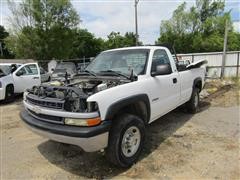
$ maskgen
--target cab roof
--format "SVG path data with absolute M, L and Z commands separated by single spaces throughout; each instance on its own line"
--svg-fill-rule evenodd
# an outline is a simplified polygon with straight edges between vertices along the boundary
M 166 47 L 162 46 L 135 46 L 131 47 L 126 47 L 113 49 L 107 50 L 103 52 L 108 52 L 121 50 L 125 50 L 138 49 L 147 49 L 151 50 L 162 49 L 168 49 Z
M 23 65 L 20 63 L 0 63 L 0 65 L 8 65 L 9 66 L 14 64 L 19 65 Z

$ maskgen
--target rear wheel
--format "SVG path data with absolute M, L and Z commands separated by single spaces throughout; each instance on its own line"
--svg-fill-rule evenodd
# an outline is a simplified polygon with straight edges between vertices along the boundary
M 198 109 L 199 105 L 199 90 L 198 88 L 194 88 L 192 93 L 191 98 L 186 104 L 187 111 L 191 113 L 196 113 Z
M 107 146 L 106 155 L 109 160 L 109 161 L 118 166 L 123 167 L 128 167 L 132 165 L 132 164 L 136 162 L 142 150 L 145 136 L 145 126 L 142 120 L 138 117 L 134 115 L 129 114 L 125 114 L 121 116 L 120 116 L 115 119 L 114 120 L 112 129 L 110 130 L 108 148 Z
M 8 85 L 6 88 L 5 97 L 5 101 L 8 102 L 12 102 L 14 98 L 14 87 L 12 85 Z

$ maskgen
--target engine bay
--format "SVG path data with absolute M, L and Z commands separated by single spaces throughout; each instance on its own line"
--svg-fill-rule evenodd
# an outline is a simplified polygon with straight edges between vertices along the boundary
M 103 78 L 88 77 L 86 78 L 76 79 L 72 79 L 69 81 L 55 81 L 44 83 L 39 86 L 35 86 L 31 89 L 27 90 L 28 94 L 27 93 L 26 100 L 33 104 L 49 108 L 60 109 L 70 112 L 90 112 L 97 111 L 98 108 L 96 103 L 87 103 L 87 98 L 92 95 L 101 91 L 123 84 L 130 82 L 130 80 L 118 78 L 119 77 Z

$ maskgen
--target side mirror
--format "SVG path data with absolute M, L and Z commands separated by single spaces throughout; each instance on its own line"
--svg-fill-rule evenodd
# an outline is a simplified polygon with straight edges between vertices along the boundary
M 22 72 L 21 70 L 17 72 L 16 75 L 17 76 L 22 76 L 24 74 L 23 71 Z
M 164 75 L 171 74 L 172 72 L 172 70 L 170 64 L 162 64 L 164 65 L 159 65 L 156 67 L 156 71 L 151 73 L 151 77 L 152 76 L 155 77 L 153 76 Z

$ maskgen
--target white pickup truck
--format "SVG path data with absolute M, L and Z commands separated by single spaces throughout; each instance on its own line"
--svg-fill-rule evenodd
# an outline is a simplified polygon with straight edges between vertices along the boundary
M 105 149 L 107 158 L 114 164 L 123 167 L 127 167 L 136 162 L 143 148 L 146 125 L 154 121 L 179 106 L 185 104 L 188 111 L 194 114 L 198 108 L 199 98 L 199 93 L 202 89 L 204 84 L 204 69 L 197 63 L 179 72 L 170 51 L 166 47 L 150 46 L 142 46 L 138 47 L 122 48 L 105 51 L 99 54 L 81 74 L 63 82 L 53 82 L 30 89 L 24 93 L 24 99 L 23 103 L 26 109 L 21 112 L 21 117 L 23 121 L 32 131 L 40 135 L 59 142 L 77 145 L 87 152 L 91 152 Z
M 23 93 L 26 89 L 31 88 L 36 85 L 40 85 L 41 84 L 39 67 L 37 63 L 20 64 L 8 63 L 0 63 L 0 100 L 4 100 L 9 101 L 13 100 L 14 94 L 15 93 Z

